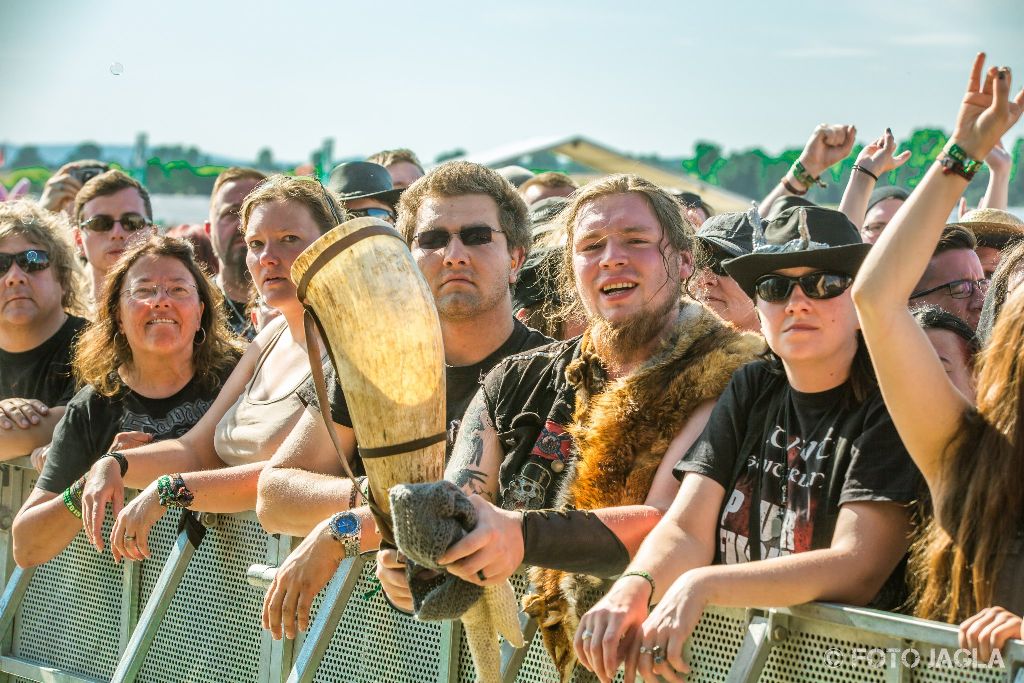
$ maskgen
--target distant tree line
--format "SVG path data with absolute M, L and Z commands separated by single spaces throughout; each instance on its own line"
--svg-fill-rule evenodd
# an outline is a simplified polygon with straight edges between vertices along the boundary
M 677 172 L 682 171 L 706 182 L 752 198 L 761 198 L 771 190 L 799 155 L 800 148 L 787 149 L 775 156 L 759 148 L 727 153 L 716 142 L 698 141 L 690 157 L 662 157 L 658 155 L 636 155 L 637 159 Z M 215 177 L 226 167 L 212 163 L 210 157 L 196 147 L 176 146 L 155 146 L 147 151 L 147 159 L 141 168 L 125 169 L 147 185 L 151 192 L 162 194 L 210 194 Z M 910 150 L 912 155 L 908 163 L 884 177 L 879 184 L 893 184 L 913 189 L 948 139 L 945 132 L 933 129 L 918 129 L 899 145 L 899 151 Z M 40 192 L 46 180 L 56 168 L 47 165 L 36 147 L 26 144 L 0 170 L 0 181 L 10 188 L 22 177 L 29 178 L 36 193 Z M 823 179 L 829 187 L 812 189 L 808 198 L 823 204 L 838 204 L 857 155 L 862 147 L 858 145 L 847 159 L 829 171 Z M 1021 160 L 1024 156 L 1024 137 L 1008 147 L 1014 158 L 1008 202 L 1014 206 L 1024 206 L 1024 174 L 1019 173 Z M 522 164 L 534 169 L 557 170 L 570 173 L 587 169 L 553 153 L 541 152 L 521 160 Z M 276 163 L 269 147 L 260 150 L 251 165 L 269 172 L 293 172 L 293 168 Z M 65 161 L 87 158 L 103 159 L 102 147 L 86 141 L 74 148 Z M 984 192 L 988 179 L 986 168 L 979 172 L 966 194 L 969 203 L 976 204 Z M 465 154 L 461 148 L 438 154 L 437 162 Z M 320 168 L 319 152 L 314 152 L 313 166 Z

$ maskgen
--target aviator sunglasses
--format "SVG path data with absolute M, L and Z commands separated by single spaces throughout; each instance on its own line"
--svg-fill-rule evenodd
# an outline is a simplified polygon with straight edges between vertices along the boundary
M 51 265 L 47 251 L 37 249 L 33 249 L 15 253 L 0 253 L 0 275 L 6 274 L 12 266 L 12 264 L 17 263 L 20 269 L 26 273 L 42 271 L 46 269 Z
M 457 235 L 464 246 L 471 247 L 485 245 L 493 241 L 492 233 L 501 233 L 505 231 L 491 228 L 487 226 L 472 226 L 461 229 L 458 233 L 450 233 L 444 230 L 427 230 L 416 235 L 413 239 L 422 250 L 434 250 L 446 248 L 452 237 Z
M 145 217 L 137 213 L 126 213 L 117 218 L 104 214 L 100 214 L 80 223 L 80 228 L 85 229 L 91 232 L 107 232 L 113 229 L 114 223 L 119 222 L 124 230 L 128 232 L 133 232 L 141 230 L 151 225 L 151 222 Z
M 820 300 L 838 297 L 852 285 L 853 277 L 847 274 L 823 271 L 819 271 L 796 277 L 790 277 L 778 274 L 772 274 L 759 278 L 755 284 L 755 292 L 758 298 L 770 303 L 776 303 L 788 300 L 795 286 L 799 285 L 801 289 L 808 298 Z

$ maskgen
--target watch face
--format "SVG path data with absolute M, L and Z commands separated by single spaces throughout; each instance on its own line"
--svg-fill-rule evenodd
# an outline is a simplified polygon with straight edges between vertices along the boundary
M 352 513 L 347 513 L 336 518 L 333 524 L 335 531 L 340 535 L 347 535 L 355 533 L 359 531 L 359 520 Z

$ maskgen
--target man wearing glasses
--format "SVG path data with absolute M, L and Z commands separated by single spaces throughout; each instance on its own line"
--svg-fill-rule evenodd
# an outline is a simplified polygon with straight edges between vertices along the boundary
M 950 225 L 945 228 L 924 275 L 918 283 L 910 299 L 910 304 L 929 303 L 934 304 L 964 320 L 973 329 L 977 328 L 989 282 L 985 277 L 981 263 L 975 251 L 977 240 L 971 231 L 959 225 Z
M 151 204 L 149 194 L 141 184 L 119 170 L 110 170 L 87 181 L 76 197 L 73 215 L 75 223 L 73 233 L 76 246 L 87 262 L 86 268 L 91 284 L 91 302 L 101 299 L 103 284 L 107 273 L 127 249 L 138 240 L 145 240 L 154 233 Z
M 512 185 L 497 173 L 479 164 L 451 161 L 436 168 L 410 186 L 402 195 L 396 227 L 407 241 L 435 299 L 441 325 L 446 365 L 446 413 L 448 448 L 452 447 L 467 405 L 478 390 L 481 378 L 503 359 L 553 341 L 514 319 L 510 290 L 528 253 L 531 239 L 527 207 Z M 308 409 L 261 474 L 256 511 L 267 531 L 307 537 L 280 568 L 264 606 L 264 625 L 277 637 L 292 637 L 308 623 L 310 601 L 334 574 L 349 545 L 330 532 L 343 526 L 352 547 L 376 548 L 379 541 L 367 507 L 349 510 L 357 496 L 344 476 L 317 409 Z M 343 444 L 354 444 L 352 425 L 343 394 L 333 379 L 328 382 L 334 426 Z M 353 177 L 352 166 L 376 166 L 362 161 L 340 166 L 332 176 L 332 190 L 345 193 L 333 180 Z M 380 553 L 377 561 L 398 572 L 402 566 L 394 553 Z M 307 403 L 315 403 L 315 391 L 311 381 L 298 392 Z M 359 212 L 346 200 L 348 214 Z
M 66 240 L 68 228 L 62 214 L 51 213 L 28 201 L 0 204 L 0 460 L 28 454 L 49 444 L 52 432 L 75 388 L 70 366 L 74 338 L 88 321 L 68 313 L 79 308 L 74 255 Z M 34 457 L 32 462 L 41 470 L 42 460 Z

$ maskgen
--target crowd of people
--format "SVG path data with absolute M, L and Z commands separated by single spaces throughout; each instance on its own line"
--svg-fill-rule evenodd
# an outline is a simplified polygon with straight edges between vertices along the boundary
M 363 216 L 390 223 L 406 242 L 436 301 L 444 352 L 447 479 L 469 496 L 476 526 L 436 558 L 447 574 L 480 586 L 498 585 L 526 566 L 532 584 L 522 608 L 540 623 L 544 644 L 563 674 L 579 663 L 607 682 L 624 666 L 627 678 L 681 680 L 689 669 L 682 650 L 706 606 L 788 606 L 818 600 L 864 605 L 960 624 L 961 642 L 987 656 L 1021 632 L 1024 612 L 1024 506 L 1018 489 L 1024 466 L 1024 221 L 1007 211 L 1008 162 L 999 140 L 1022 116 L 1024 90 L 1012 97 L 1010 69 L 985 66 L 977 55 L 949 143 L 913 190 L 879 184 L 879 178 L 907 161 L 888 129 L 861 150 L 838 209 L 814 205 L 803 195 L 854 148 L 855 127 L 819 125 L 780 184 L 749 212 L 717 213 L 698 196 L 621 173 L 580 185 L 566 175 L 451 161 L 426 171 L 410 150 L 390 150 L 334 168 L 327 182 L 231 167 L 216 178 L 204 227 L 157 230 L 147 189 L 127 174 L 90 159 L 68 164 L 50 178 L 41 197 L 0 204 L 0 459 L 29 455 L 40 477 L 13 524 L 14 558 L 20 566 L 39 565 L 58 555 L 78 533 L 115 560 L 148 558 L 151 527 L 167 512 L 255 512 L 267 532 L 305 537 L 278 570 L 264 600 L 263 625 L 278 639 L 308 628 L 313 600 L 347 557 L 382 546 L 361 476 L 356 429 L 324 340 L 307 331 L 291 268 L 299 254 L 336 225 Z M 393 608 L 412 611 L 424 590 L 397 549 L 379 549 L 376 573 Z M 982 205 L 968 213 L 960 196 L 985 161 L 994 169 Z M 322 413 L 309 359 L 320 357 L 330 406 Z M 125 487 L 141 491 L 126 505 Z

